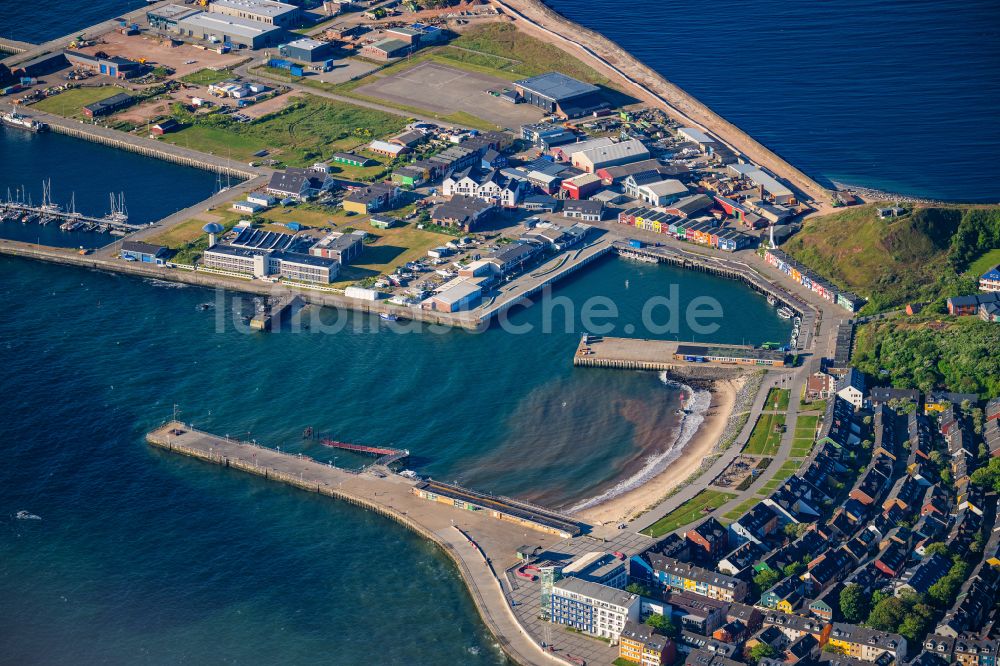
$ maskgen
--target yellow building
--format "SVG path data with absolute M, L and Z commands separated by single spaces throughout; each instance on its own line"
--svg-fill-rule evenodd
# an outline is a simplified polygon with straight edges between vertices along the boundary
M 829 633 L 827 645 L 824 649 L 828 648 L 842 654 L 864 661 L 874 662 L 884 654 L 889 653 L 898 661 L 905 660 L 907 647 L 905 638 L 898 635 L 849 624 L 839 623 L 834 623 Z
M 668 637 L 657 633 L 649 626 L 632 621 L 628 621 L 619 637 L 619 657 L 633 663 L 643 666 L 660 666 L 673 663 L 676 655 L 676 649 L 673 643 Z

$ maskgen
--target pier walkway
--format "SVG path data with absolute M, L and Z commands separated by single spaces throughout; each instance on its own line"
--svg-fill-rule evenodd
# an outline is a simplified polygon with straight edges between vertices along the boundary
M 412 491 L 417 482 L 398 475 L 378 476 L 366 473 L 353 473 L 302 455 L 296 455 L 199 431 L 177 421 L 172 421 L 149 433 L 146 440 L 155 447 L 283 483 L 304 490 L 339 499 L 390 518 L 438 544 L 457 566 L 484 621 L 509 656 L 520 664 L 566 663 L 543 652 L 536 642 L 522 628 L 512 612 L 498 575 L 517 564 L 516 552 L 526 539 L 545 548 L 559 543 L 559 537 L 533 531 L 526 535 L 524 527 L 502 522 L 476 512 L 463 510 L 418 498 Z
M 575 366 L 625 369 L 629 370 L 676 371 L 718 377 L 723 376 L 718 372 L 727 370 L 732 374 L 739 374 L 748 369 L 784 369 L 785 352 L 765 350 L 743 345 L 725 345 L 717 344 L 701 345 L 680 341 L 592 336 L 583 336 L 572 359 Z M 684 357 L 697 352 L 705 352 L 697 361 L 688 361 Z M 709 370 L 709 373 L 698 373 L 702 370 Z M 734 359 L 740 360 L 719 360 L 719 358 Z
M 0 52 L 17 55 L 28 51 L 36 47 L 34 43 L 20 41 L 2 37 L 0 37 Z

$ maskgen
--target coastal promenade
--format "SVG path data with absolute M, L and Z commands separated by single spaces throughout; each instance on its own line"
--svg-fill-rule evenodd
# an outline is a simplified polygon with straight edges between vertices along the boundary
M 707 130 L 735 150 L 787 180 L 820 207 L 828 204 L 831 197 L 830 191 L 686 92 L 638 60 L 621 47 L 602 35 L 573 22 L 546 6 L 539 0 L 490 0 L 493 4 L 514 20 L 520 28 L 556 45 L 594 67 L 603 74 L 627 86 L 643 98 L 660 106 L 677 120 Z
M 395 474 L 354 473 L 310 458 L 199 431 L 177 421 L 170 421 L 147 435 L 148 443 L 162 450 L 190 457 L 347 502 L 391 519 L 438 545 L 456 565 L 483 620 L 510 658 L 521 664 L 566 663 L 544 652 L 518 622 L 512 612 L 497 574 L 516 564 L 516 549 L 526 541 L 544 547 L 556 545 L 560 538 L 518 526 L 494 519 L 481 512 L 468 511 L 419 498 L 411 492 L 416 482 Z
M 495 519 L 485 511 L 469 511 L 419 498 L 412 491 L 418 482 L 393 473 L 358 472 L 342 469 L 309 457 L 200 431 L 179 421 L 169 421 L 146 435 L 147 442 L 157 449 L 233 469 L 310 492 L 341 500 L 395 521 L 438 545 L 455 563 L 482 618 L 506 654 L 518 664 L 571 664 L 573 657 L 582 658 L 589 664 L 609 663 L 618 655 L 615 647 L 540 620 L 540 583 L 517 577 L 517 549 L 524 544 L 537 546 L 550 556 L 566 563 L 593 550 L 614 551 L 629 555 L 642 551 L 652 540 L 629 531 L 619 531 L 609 539 L 583 535 L 567 539 Z M 542 641 L 554 648 L 551 652 L 540 649 Z

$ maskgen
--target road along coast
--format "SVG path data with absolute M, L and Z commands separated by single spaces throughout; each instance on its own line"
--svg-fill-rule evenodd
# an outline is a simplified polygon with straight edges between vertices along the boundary
M 637 59 L 620 46 L 599 33 L 580 26 L 554 11 L 539 0 L 490 0 L 493 4 L 514 20 L 516 26 L 528 33 L 552 43 L 590 65 L 641 98 L 659 106 L 679 121 L 701 127 L 753 161 L 782 177 L 814 201 L 818 207 L 830 203 L 831 192 L 729 121 Z

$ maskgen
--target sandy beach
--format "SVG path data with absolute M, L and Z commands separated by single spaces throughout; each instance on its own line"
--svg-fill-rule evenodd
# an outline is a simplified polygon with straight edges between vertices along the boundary
M 721 439 L 735 402 L 736 396 L 745 378 L 714 381 L 710 388 L 711 403 L 698 430 L 685 447 L 679 457 L 662 472 L 640 486 L 600 504 L 580 511 L 580 515 L 587 520 L 602 523 L 624 522 L 660 500 L 672 489 L 697 471 L 705 458 L 711 454 Z

